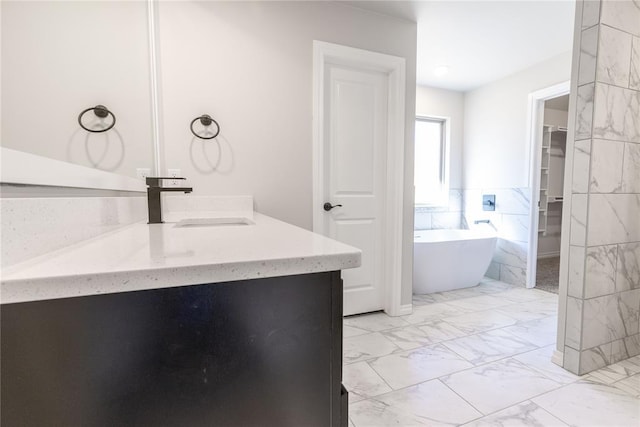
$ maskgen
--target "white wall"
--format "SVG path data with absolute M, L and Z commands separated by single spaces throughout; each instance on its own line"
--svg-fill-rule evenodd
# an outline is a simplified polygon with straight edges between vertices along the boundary
M 463 188 L 520 188 L 529 186 L 529 144 L 527 137 L 528 94 L 532 92 L 569 80 L 571 67 L 571 53 L 567 52 L 514 75 L 466 93 L 465 98 L 464 139 L 463 160 L 464 167 L 463 176 Z
M 403 305 L 411 301 L 411 287 L 413 224 L 413 145 L 415 106 L 416 24 L 410 22 L 330 2 L 159 2 L 160 65 L 165 168 L 180 168 L 198 195 L 254 195 L 257 211 L 308 229 L 312 226 L 312 41 L 319 40 L 365 49 L 406 58 L 406 150 L 403 287 Z M 205 112 L 220 122 L 221 132 L 216 141 L 204 142 L 193 137 L 189 130 L 189 121 Z
M 563 127 L 567 127 L 568 123 L 568 111 L 559 110 L 550 108 L 544 108 L 544 124 L 547 125 L 559 126 Z
M 528 252 L 530 205 L 529 186 L 530 148 L 527 132 L 529 93 L 569 80 L 571 70 L 571 53 L 567 52 L 508 77 L 476 89 L 465 94 L 464 142 L 463 147 L 463 222 L 472 227 L 475 220 L 489 219 L 497 231 L 499 239 L 490 268 L 486 275 L 516 285 L 525 285 Z M 482 211 L 482 194 L 496 194 L 496 210 L 492 212 Z
M 460 92 L 429 87 L 423 86 L 418 86 L 416 92 L 416 116 L 427 116 L 446 117 L 450 119 L 450 174 L 449 176 L 451 189 L 458 189 L 462 187 L 462 153 L 464 122 L 464 93 Z
M 59 160 L 135 177 L 137 168 L 150 168 L 153 163 L 151 128 L 150 76 L 146 2 L 139 2 L 2 1 L 1 5 L 2 65 L 2 146 Z M 80 111 L 98 104 L 106 105 L 117 116 L 117 122 L 113 130 L 99 134 L 89 133 L 78 127 L 77 118 Z M 98 119 L 89 111 L 84 122 L 88 124 Z M 111 123 L 110 117 L 104 122 Z

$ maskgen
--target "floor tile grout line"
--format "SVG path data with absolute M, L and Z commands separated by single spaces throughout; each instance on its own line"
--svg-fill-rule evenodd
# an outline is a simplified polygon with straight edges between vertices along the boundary
M 553 392 L 570 385 L 574 383 L 567 384 L 563 384 L 556 382 L 558 381 L 550 380 L 554 382 L 559 386 L 554 388 L 543 392 L 512 404 L 504 408 L 499 409 L 484 415 L 483 417 L 491 415 L 504 410 L 521 404 L 527 401 L 530 401 L 540 407 L 540 408 L 545 409 L 535 402 L 533 402 L 533 399 L 537 398 L 545 394 Z M 550 414 L 559 419 L 566 424 L 570 424 L 555 415 Z M 479 412 L 485 414 L 479 409 L 477 409 Z M 524 366 L 528 366 L 523 363 L 519 362 Z M 443 383 L 448 386 L 444 381 Z M 452 389 L 452 391 L 456 391 Z
M 377 376 L 381 378 L 386 385 L 388 386 L 391 391 L 391 392 L 395 390 L 394 389 L 380 373 L 376 370 L 374 366 L 373 366 L 368 362 L 366 362 L 369 367 L 375 372 Z
M 514 358 L 516 356 L 538 350 L 544 347 L 538 347 L 538 348 L 508 356 L 506 356 L 496 360 L 483 363 L 466 368 L 436 377 L 431 378 L 414 384 L 410 384 L 396 389 L 391 386 L 384 378 L 373 366 L 369 365 L 374 371 L 385 383 L 392 390 L 375 396 L 369 396 L 364 400 L 373 399 L 391 393 L 407 389 L 408 388 L 416 386 L 423 383 L 435 380 L 441 380 L 446 377 L 488 365 L 494 363 L 502 362 L 508 359 L 512 359 L 518 363 L 532 370 L 550 380 L 559 383 L 548 375 Z M 566 384 L 558 383 L 563 386 L 575 383 L 580 379 Z M 378 358 L 376 358 L 369 360 L 371 361 Z
M 453 389 L 447 384 L 439 378 L 435 379 L 439 382 L 452 392 L 469 405 L 479 413 L 481 414 L 481 416 L 465 422 L 465 424 L 475 420 L 477 420 L 485 416 L 484 413 L 465 398 Z
M 550 412 L 532 400 L 541 396 L 575 384 L 585 378 L 567 378 L 568 382 L 563 378 L 562 382 L 557 380 L 558 376 L 542 368 L 517 359 L 521 355 L 534 352 L 553 345 L 553 343 L 541 345 L 532 342 L 520 337 L 516 332 L 505 329 L 524 324 L 544 321 L 550 317 L 557 317 L 557 312 L 528 320 L 519 320 L 504 313 L 500 313 L 516 321 L 512 324 L 496 328 L 466 333 L 464 335 L 424 344 L 417 340 L 418 347 L 405 349 L 389 338 L 388 332 L 405 330 L 409 328 L 419 329 L 420 327 L 439 322 L 443 322 L 447 325 L 457 329 L 454 325 L 447 321 L 450 316 L 442 318 L 438 318 L 414 324 L 409 322 L 405 325 L 369 332 L 363 336 L 377 332 L 397 347 L 393 352 L 382 356 L 372 357 L 350 363 L 365 362 L 375 373 L 381 379 L 383 384 L 388 387 L 390 391 L 374 396 L 363 396 L 363 401 L 377 401 L 383 403 L 380 399 L 387 395 L 436 380 L 443 384 L 466 403 L 483 415 L 475 420 L 483 418 L 504 410 L 529 402 L 533 403 L 547 414 L 562 422 L 567 423 L 564 419 Z M 471 362 L 466 358 L 447 346 L 446 343 L 462 338 L 475 336 L 501 330 L 508 335 L 530 344 L 533 348 L 507 355 L 495 360 L 481 363 L 477 365 L 396 389 L 390 386 L 387 380 L 371 365 L 377 360 L 400 353 L 405 353 L 436 346 L 441 345 L 454 355 L 465 361 Z M 446 377 L 491 364 L 503 362 L 511 360 L 530 370 L 541 378 L 546 378 L 557 386 L 504 408 L 485 414 L 468 401 L 442 380 Z M 558 304 L 557 295 L 554 299 L 550 293 L 550 297 L 545 296 L 523 301 L 512 301 L 508 304 L 489 309 L 468 312 L 462 314 L 480 313 L 499 308 L 545 300 Z M 630 397 L 635 398 L 633 394 L 614 385 L 639 373 L 631 373 L 611 383 L 604 384 L 599 382 L 593 383 L 614 389 Z M 504 291 L 490 294 L 499 298 Z M 473 298 L 481 295 L 475 295 L 457 299 Z M 440 300 L 429 304 L 441 303 Z M 441 301 L 449 302 L 454 300 Z
M 469 337 L 475 336 L 489 332 L 507 328 L 516 325 L 508 325 L 506 326 L 473 332 L 462 336 L 430 343 L 407 350 L 401 348 L 385 336 L 385 338 L 397 347 L 398 347 L 399 351 L 395 351 L 386 355 L 376 356 L 364 359 L 356 360 L 352 362 L 344 363 L 347 364 L 357 363 L 363 361 L 368 361 L 384 357 L 403 352 L 412 351 L 439 344 L 443 344 L 447 342 Z M 541 318 L 524 322 L 523 323 L 541 320 L 550 317 L 554 317 L 557 315 L 550 315 Z M 445 318 L 440 322 L 444 322 L 448 325 L 458 329 L 455 325 L 449 324 Z M 534 343 L 530 343 L 539 348 L 545 347 L 553 344 L 549 344 L 542 346 L 540 346 Z M 384 336 L 383 331 L 376 332 L 372 332 L 369 334 L 378 333 Z M 413 326 L 427 325 L 425 324 L 410 325 Z M 512 335 L 514 335 L 508 331 L 505 332 Z M 355 336 L 360 337 L 368 334 Z M 399 329 L 398 327 L 393 329 Z

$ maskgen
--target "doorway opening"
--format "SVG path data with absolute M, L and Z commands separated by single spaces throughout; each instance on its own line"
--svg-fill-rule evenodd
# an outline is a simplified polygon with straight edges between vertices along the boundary
M 530 94 L 531 118 L 531 198 L 529 254 L 526 286 L 530 288 L 536 288 L 557 294 L 559 286 L 560 248 L 562 229 L 562 215 L 564 196 L 565 159 L 568 122 L 569 98 L 569 82 Z

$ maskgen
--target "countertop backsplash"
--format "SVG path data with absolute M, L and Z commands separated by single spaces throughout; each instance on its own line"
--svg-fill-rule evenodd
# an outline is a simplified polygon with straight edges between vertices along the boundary
M 1 219 L 1 266 L 6 267 L 49 252 L 145 219 L 147 215 L 146 198 L 142 195 L 138 197 L 80 197 L 4 198 L 0 199 Z

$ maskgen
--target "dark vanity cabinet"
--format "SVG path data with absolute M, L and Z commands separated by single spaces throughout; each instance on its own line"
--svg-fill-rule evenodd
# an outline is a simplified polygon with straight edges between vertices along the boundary
M 347 395 L 342 385 L 342 284 L 339 271 L 148 290 L 9 304 L 1 306 L 1 425 L 6 426 L 347 426 Z

